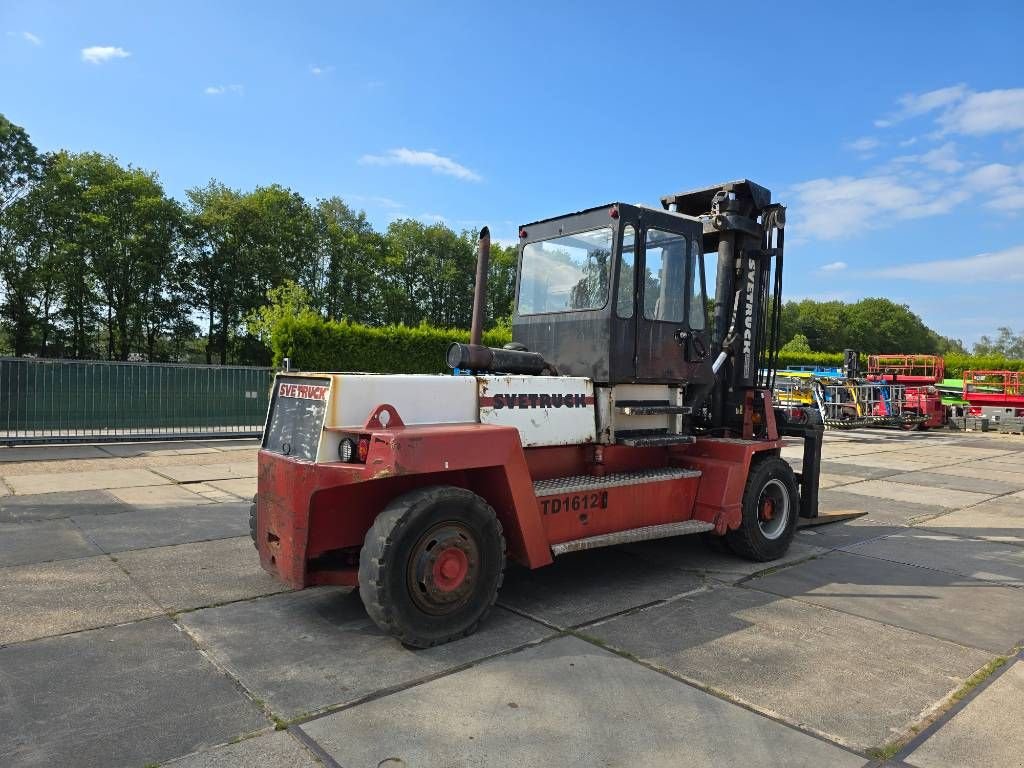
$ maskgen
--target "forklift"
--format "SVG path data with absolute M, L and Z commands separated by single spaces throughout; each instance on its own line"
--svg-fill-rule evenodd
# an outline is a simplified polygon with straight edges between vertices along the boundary
M 768 562 L 786 554 L 800 517 L 816 518 L 823 425 L 813 406 L 775 406 L 771 397 L 779 344 L 785 212 L 766 189 L 746 179 L 664 197 L 660 208 L 612 203 L 521 226 L 511 344 L 496 349 L 481 345 L 490 237 L 486 227 L 481 233 L 470 344 L 452 343 L 446 360 L 455 375 L 386 375 L 294 371 L 277 374 L 259 454 L 258 490 L 250 515 L 251 532 L 263 567 L 293 589 L 322 584 L 357 586 L 368 616 L 407 646 L 424 649 L 475 632 L 497 599 L 507 560 L 534 570 L 574 552 L 638 541 L 696 534 L 718 536 L 737 556 Z M 796 472 L 780 454 L 786 437 L 803 445 L 801 470 Z M 714 310 L 708 317 L 705 257 L 716 256 Z

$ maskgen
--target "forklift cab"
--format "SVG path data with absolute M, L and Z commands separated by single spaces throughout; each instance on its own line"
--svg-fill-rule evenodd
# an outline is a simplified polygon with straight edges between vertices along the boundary
M 697 218 L 663 210 L 617 203 L 523 226 L 520 231 L 519 266 L 512 329 L 513 340 L 550 361 L 561 375 L 586 376 L 600 384 L 701 382 L 711 379 L 709 356 L 711 349 L 703 261 L 702 222 Z

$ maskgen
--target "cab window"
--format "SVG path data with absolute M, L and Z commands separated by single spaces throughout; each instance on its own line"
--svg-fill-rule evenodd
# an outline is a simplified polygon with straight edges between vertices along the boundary
M 623 236 L 619 269 L 616 308 L 617 315 L 621 318 L 627 319 L 633 317 L 635 298 L 635 252 L 636 240 L 634 227 L 627 225 L 623 229 Z
M 687 294 L 686 281 L 687 270 L 686 265 L 689 254 L 689 245 L 686 236 L 656 229 L 649 229 L 645 234 L 644 317 L 649 320 L 682 323 L 685 317 L 684 307 Z

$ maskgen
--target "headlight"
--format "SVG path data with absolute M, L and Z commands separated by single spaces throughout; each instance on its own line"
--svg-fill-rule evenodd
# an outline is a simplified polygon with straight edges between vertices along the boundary
M 338 455 L 341 462 L 353 462 L 356 452 L 356 446 L 353 440 L 349 438 L 343 438 L 339 444 L 338 451 Z

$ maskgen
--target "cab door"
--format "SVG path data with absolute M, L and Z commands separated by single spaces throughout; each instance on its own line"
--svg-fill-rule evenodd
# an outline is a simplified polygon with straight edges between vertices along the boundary
M 646 217 L 640 229 L 637 250 L 635 321 L 635 377 L 636 381 L 665 382 L 689 380 L 695 376 L 695 369 L 708 355 L 708 343 L 705 293 L 702 262 L 702 226 L 699 222 L 667 215 Z

